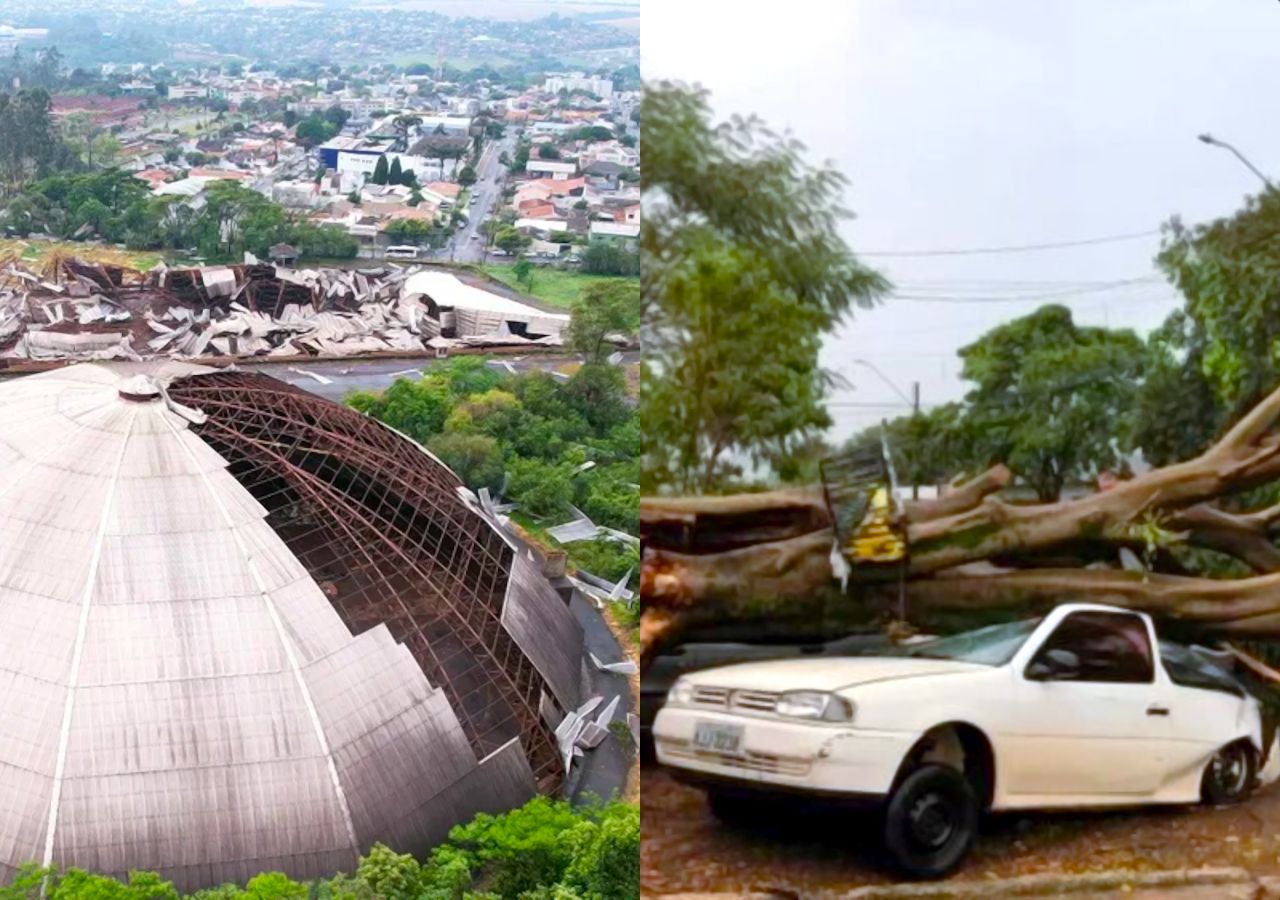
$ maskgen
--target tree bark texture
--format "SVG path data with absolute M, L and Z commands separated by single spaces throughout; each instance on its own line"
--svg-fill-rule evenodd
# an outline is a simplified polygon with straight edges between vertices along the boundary
M 1268 397 L 1199 457 L 1149 471 L 1104 491 L 1051 503 L 1017 504 L 998 495 L 1012 481 L 1008 468 L 999 465 L 933 500 L 906 502 L 902 514 L 911 554 L 902 569 L 909 610 L 1035 609 L 1071 601 L 1103 602 L 1139 609 L 1207 631 L 1252 638 L 1280 638 L 1280 553 L 1270 533 L 1280 521 L 1280 506 L 1246 513 L 1229 509 L 1231 495 L 1280 479 L 1280 389 Z M 649 498 L 642 500 L 642 656 L 647 660 L 697 622 L 767 618 L 832 587 L 834 534 L 822 489 L 814 487 L 719 497 Z M 1147 548 L 1152 532 L 1169 541 L 1226 555 L 1250 572 L 1246 578 L 1218 579 L 1187 575 L 1165 546 Z M 887 599 L 899 590 L 897 581 L 857 585 L 861 572 L 852 573 L 859 596 Z M 1154 561 L 1154 571 L 1129 571 L 1118 565 L 1121 547 Z

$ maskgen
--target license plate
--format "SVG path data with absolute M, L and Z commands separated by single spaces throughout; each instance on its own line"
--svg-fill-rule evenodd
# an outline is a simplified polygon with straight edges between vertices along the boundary
M 721 753 L 734 754 L 739 753 L 743 735 L 743 730 L 742 726 L 719 723 L 699 722 L 695 724 L 693 742 L 694 746 L 700 749 L 710 750 Z

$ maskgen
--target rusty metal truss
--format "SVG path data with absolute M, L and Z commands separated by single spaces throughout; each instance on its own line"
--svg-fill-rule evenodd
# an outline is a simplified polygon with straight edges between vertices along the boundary
M 268 521 L 319 584 L 354 634 L 385 622 L 395 638 L 410 649 L 430 681 L 446 693 L 474 750 L 482 759 L 518 736 L 542 791 L 557 789 L 562 769 L 553 735 L 540 715 L 540 701 L 553 692 L 501 622 L 514 553 L 491 523 L 469 508 L 457 492 L 461 481 L 404 437 L 349 408 L 327 401 L 264 375 L 231 371 L 196 375 L 173 382 L 167 391 L 174 401 L 202 410 L 209 418 L 193 429 L 230 463 L 230 471 L 269 512 Z

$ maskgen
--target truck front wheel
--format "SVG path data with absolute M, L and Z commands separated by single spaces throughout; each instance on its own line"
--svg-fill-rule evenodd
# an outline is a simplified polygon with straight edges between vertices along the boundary
M 944 765 L 928 764 L 911 771 L 889 798 L 884 825 L 884 842 L 891 863 L 904 874 L 918 878 L 939 878 L 954 870 L 968 853 L 976 837 L 979 815 L 979 803 L 970 785 L 961 772 Z

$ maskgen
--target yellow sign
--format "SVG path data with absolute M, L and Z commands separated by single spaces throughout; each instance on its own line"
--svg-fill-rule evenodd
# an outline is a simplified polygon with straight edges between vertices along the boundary
M 906 542 L 895 526 L 893 508 L 888 489 L 882 486 L 875 489 L 867 510 L 861 522 L 853 531 L 846 552 L 851 561 L 877 563 L 894 562 L 903 559 L 906 553 Z

